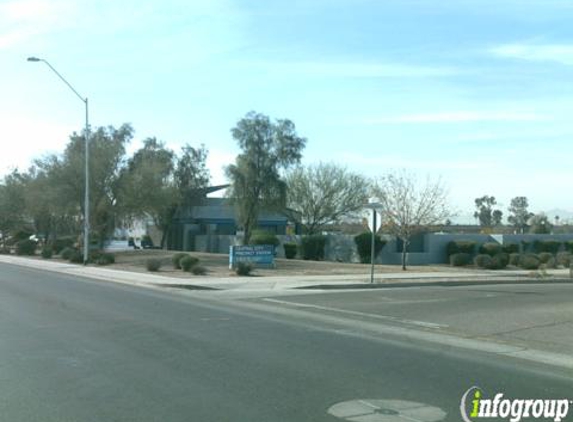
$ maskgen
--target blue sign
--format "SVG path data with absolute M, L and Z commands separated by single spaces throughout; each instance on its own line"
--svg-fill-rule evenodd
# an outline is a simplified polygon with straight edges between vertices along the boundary
M 239 262 L 249 263 L 256 267 L 270 268 L 274 268 L 275 265 L 274 260 L 274 245 L 250 245 L 246 246 L 230 246 L 229 263 L 229 269 L 235 269 Z

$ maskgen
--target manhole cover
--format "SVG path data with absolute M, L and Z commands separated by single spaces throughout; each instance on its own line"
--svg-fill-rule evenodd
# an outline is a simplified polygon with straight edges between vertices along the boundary
M 344 419 L 348 421 L 357 422 L 434 422 L 442 421 L 446 416 L 446 412 L 439 408 L 422 403 L 399 400 L 359 399 L 335 404 L 328 409 L 328 413 L 338 418 Z

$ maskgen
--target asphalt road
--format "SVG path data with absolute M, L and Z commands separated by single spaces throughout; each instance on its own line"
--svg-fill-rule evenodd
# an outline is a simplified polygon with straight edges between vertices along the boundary
M 287 305 L 307 311 L 360 318 L 364 320 L 376 320 L 386 324 L 393 323 L 408 327 L 455 335 L 465 338 L 488 340 L 573 356 L 573 283 L 555 284 L 542 282 L 538 284 L 506 284 L 498 285 L 433 287 L 429 286 L 391 289 L 375 289 L 366 291 L 330 292 L 315 294 L 284 296 L 277 298 L 267 298 L 262 301 L 278 305 Z
M 390 421 L 404 420 L 375 400 L 399 400 L 422 403 L 444 413 L 442 420 L 460 422 L 459 402 L 464 392 L 474 384 L 489 392 L 503 392 L 508 396 L 524 398 L 573 398 L 573 382 L 569 373 L 464 349 L 431 344 L 411 338 L 389 340 L 340 328 L 335 321 L 308 320 L 294 311 L 280 314 L 224 299 L 211 300 L 207 293 L 194 295 L 155 291 L 88 280 L 1 264 L 0 269 L 0 421 L 99 421 L 218 421 L 340 421 L 327 411 L 337 403 L 361 399 L 375 408 L 371 414 L 353 420 Z M 429 420 L 427 415 L 408 420 L 421 421 Z M 280 306 L 276 303 L 266 302 L 264 306 Z

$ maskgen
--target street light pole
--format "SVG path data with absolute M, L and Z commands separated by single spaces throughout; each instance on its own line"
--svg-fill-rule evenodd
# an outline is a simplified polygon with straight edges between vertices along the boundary
M 26 60 L 30 62 L 43 62 L 64 82 L 85 105 L 85 186 L 84 209 L 84 235 L 83 262 L 85 266 L 88 262 L 89 256 L 89 230 L 90 228 L 89 223 L 90 219 L 89 206 L 89 122 L 88 101 L 87 97 L 82 97 L 64 77 L 47 61 L 43 59 L 35 57 L 30 57 Z

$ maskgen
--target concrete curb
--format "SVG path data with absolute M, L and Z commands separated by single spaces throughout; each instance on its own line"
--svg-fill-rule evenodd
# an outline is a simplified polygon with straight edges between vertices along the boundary
M 131 272 L 123 270 L 73 264 L 6 255 L 0 255 L 0 262 L 75 276 L 79 276 L 97 280 L 150 288 L 166 288 L 209 291 L 254 290 L 338 290 L 422 287 L 452 287 L 503 284 L 524 284 L 569 283 L 573 281 L 565 276 L 563 271 L 558 270 L 548 278 L 532 278 L 529 271 L 513 271 L 504 274 L 482 271 L 473 274 L 466 272 L 430 272 L 394 273 L 376 274 L 375 284 L 370 284 L 368 275 L 362 274 L 311 276 L 277 276 L 246 278 L 201 278 L 185 279 L 170 277 L 158 274 Z
M 472 286 L 495 285 L 506 285 L 521 284 L 525 285 L 532 284 L 569 284 L 573 283 L 572 279 L 558 278 L 545 278 L 539 279 L 521 278 L 515 279 L 472 279 L 445 281 L 446 280 L 424 282 L 408 281 L 396 283 L 391 282 L 387 283 L 359 284 L 355 283 L 351 284 L 325 284 L 296 287 L 291 288 L 301 290 L 307 289 L 312 290 L 364 290 L 373 289 L 396 288 L 423 287 L 449 287 Z

